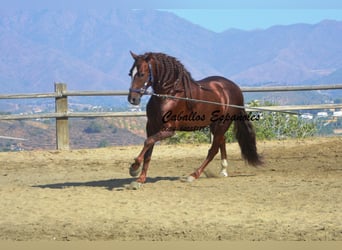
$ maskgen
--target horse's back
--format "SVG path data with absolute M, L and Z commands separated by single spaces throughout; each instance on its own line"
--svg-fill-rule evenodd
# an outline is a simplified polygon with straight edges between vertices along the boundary
M 221 86 L 223 91 L 225 91 L 228 93 L 226 94 L 233 95 L 242 96 L 242 92 L 239 86 L 234 82 L 233 81 L 221 76 L 211 76 L 207 77 L 196 82 L 204 89 L 206 89 L 210 90 L 210 89 L 218 87 L 217 85 Z

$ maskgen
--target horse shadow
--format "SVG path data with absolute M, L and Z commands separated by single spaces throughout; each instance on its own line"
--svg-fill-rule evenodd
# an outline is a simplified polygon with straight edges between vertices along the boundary
M 95 181 L 83 182 L 70 182 L 58 183 L 39 185 L 38 185 L 31 186 L 37 188 L 62 189 L 70 187 L 101 187 L 111 191 L 113 190 L 120 191 L 127 188 L 130 184 L 136 180 L 136 178 L 124 178 L 120 179 L 112 179 Z M 180 177 L 147 177 L 145 184 L 146 183 L 154 183 L 167 180 L 168 181 L 179 181 Z

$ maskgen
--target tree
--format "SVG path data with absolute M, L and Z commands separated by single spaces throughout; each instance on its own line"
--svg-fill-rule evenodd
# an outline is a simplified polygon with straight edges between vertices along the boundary
M 87 133 L 98 133 L 102 132 L 103 128 L 102 127 L 99 123 L 97 123 L 94 121 L 92 121 L 88 127 L 84 129 L 84 132 Z
M 101 148 L 109 146 L 109 142 L 105 139 L 104 139 L 100 141 L 98 145 L 99 148 Z

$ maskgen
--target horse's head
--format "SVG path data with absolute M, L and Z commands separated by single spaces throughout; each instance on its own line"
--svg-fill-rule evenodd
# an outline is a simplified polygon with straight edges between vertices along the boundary
M 129 91 L 128 100 L 131 104 L 136 105 L 140 104 L 141 96 L 146 93 L 147 88 L 153 83 L 153 75 L 151 63 L 152 54 L 151 53 L 143 55 L 137 55 L 132 52 L 130 53 L 134 60 L 134 62 L 128 75 L 131 76 L 131 85 Z

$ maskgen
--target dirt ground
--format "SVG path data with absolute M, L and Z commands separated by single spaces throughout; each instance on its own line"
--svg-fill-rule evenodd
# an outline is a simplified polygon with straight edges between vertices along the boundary
M 237 143 L 228 144 L 230 178 L 211 178 L 204 176 L 192 183 L 183 183 L 178 178 L 190 173 L 199 165 L 206 155 L 209 145 L 156 145 L 146 183 L 140 190 L 128 190 L 123 188 L 134 180 L 128 174 L 129 165 L 140 150 L 142 146 L 126 147 L 114 147 L 98 149 L 62 151 L 36 151 L 0 153 L 0 240 L 56 240 L 60 241 L 79 240 L 152 240 L 161 241 L 192 240 L 196 241 L 211 240 L 342 240 L 342 137 L 288 140 L 265 142 L 258 142 L 258 150 L 263 155 L 266 162 L 262 168 L 247 167 L 241 158 Z M 218 155 L 208 168 L 211 173 L 218 173 L 220 160 Z

